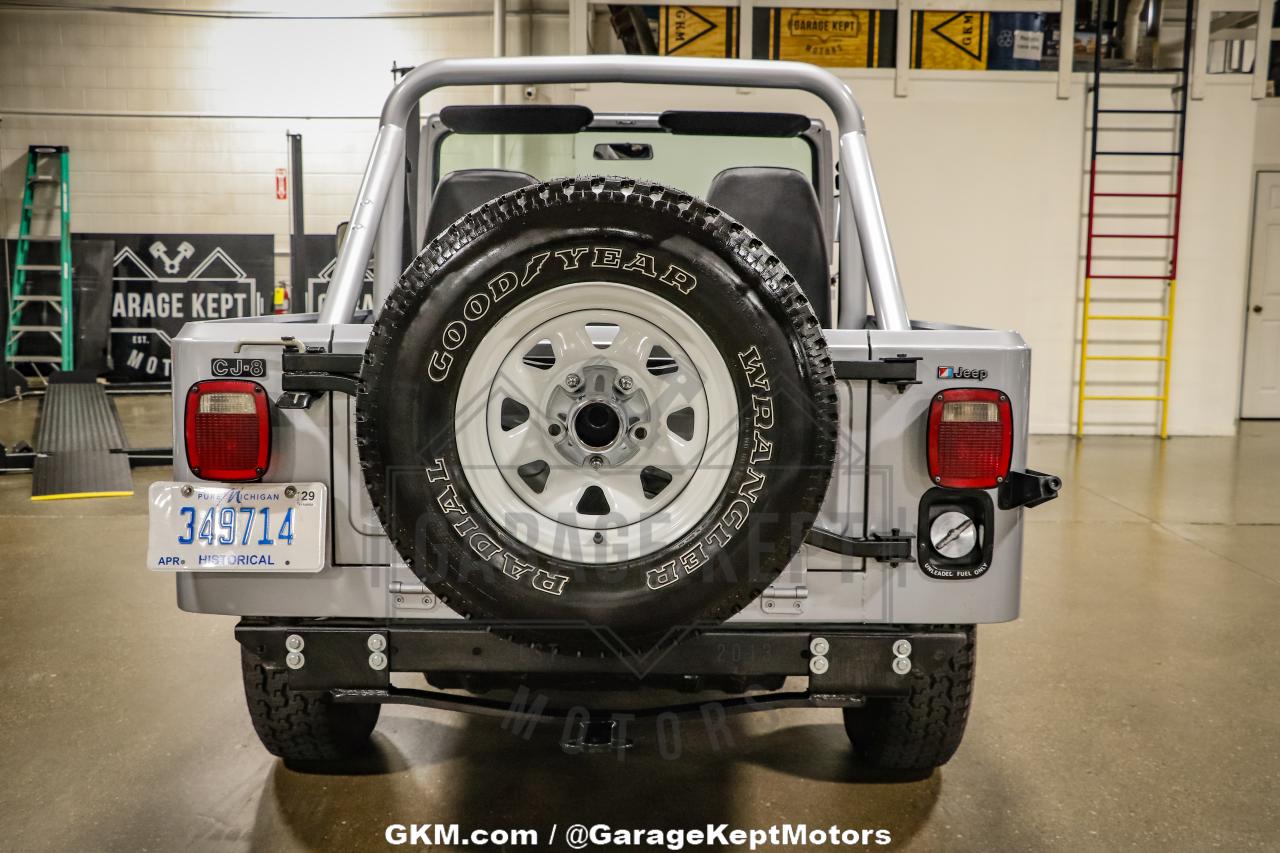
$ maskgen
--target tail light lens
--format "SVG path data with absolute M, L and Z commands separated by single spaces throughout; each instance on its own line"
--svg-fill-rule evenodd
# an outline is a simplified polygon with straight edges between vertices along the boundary
M 257 480 L 265 474 L 269 462 L 271 437 L 269 403 L 265 390 L 255 382 L 239 380 L 200 381 L 189 388 L 186 400 L 184 425 L 187 460 L 192 473 L 201 479 L 236 482 Z
M 1007 477 L 1011 460 L 1013 427 L 1010 403 L 1007 395 L 992 389 L 951 389 L 936 394 L 930 408 L 928 430 L 928 466 L 931 479 L 938 485 L 949 488 L 987 489 L 996 487 Z

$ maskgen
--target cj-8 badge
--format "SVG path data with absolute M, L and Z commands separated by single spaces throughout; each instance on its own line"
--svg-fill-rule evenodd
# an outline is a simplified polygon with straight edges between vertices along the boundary
M 982 381 L 986 379 L 988 375 L 988 371 L 984 369 L 974 369 L 956 366 L 939 366 L 937 369 L 937 378 L 945 380 L 971 380 Z
M 266 359 L 254 358 L 214 358 L 211 362 L 211 376 L 222 378 L 240 378 L 247 377 L 260 378 L 266 376 Z

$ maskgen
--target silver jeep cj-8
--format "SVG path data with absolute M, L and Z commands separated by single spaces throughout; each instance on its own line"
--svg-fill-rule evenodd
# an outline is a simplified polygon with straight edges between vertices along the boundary
M 337 759 L 365 748 L 382 704 L 402 703 L 536 719 L 565 718 L 527 691 L 546 686 L 725 690 L 724 711 L 800 706 L 840 707 L 856 754 L 874 768 L 927 768 L 947 762 L 962 738 L 973 684 L 975 626 L 1018 616 L 1023 509 L 1054 497 L 1058 479 L 1025 469 L 1029 352 L 1018 334 L 908 321 L 857 104 L 839 79 L 811 65 L 775 62 L 597 57 L 437 61 L 414 69 L 393 89 L 319 314 L 189 323 L 175 342 L 175 481 L 152 486 L 149 566 L 176 572 L 179 606 L 193 612 L 238 614 L 248 708 L 264 746 L 287 759 Z M 694 111 L 597 115 L 582 106 L 455 106 L 420 122 L 419 98 L 442 85 L 618 82 L 797 89 L 821 97 L 838 122 L 842 215 L 836 213 L 831 135 L 820 121 L 796 114 Z M 608 738 L 610 713 L 601 709 L 579 733 L 584 742 Z M 391 673 L 424 673 L 434 691 L 393 686 Z M 516 690 L 516 702 L 446 691 Z M 692 704 L 648 708 L 637 715 L 699 712 Z M 784 693 L 785 679 L 806 677 L 806 689 Z M 832 243 L 838 247 L 838 283 L 830 277 Z

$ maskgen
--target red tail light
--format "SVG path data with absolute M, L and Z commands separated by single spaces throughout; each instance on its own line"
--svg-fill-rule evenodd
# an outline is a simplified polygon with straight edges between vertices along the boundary
M 186 400 L 184 426 L 188 466 L 196 476 L 206 480 L 229 481 L 250 481 L 260 479 L 266 472 L 270 455 L 271 434 L 269 404 L 265 390 L 255 382 L 239 380 L 210 380 L 196 383 L 189 388 Z
M 936 394 L 930 408 L 928 430 L 928 466 L 930 476 L 934 483 L 943 487 L 986 489 L 996 487 L 1007 477 L 1011 460 L 1013 427 L 1010 403 L 1007 395 L 991 389 L 951 389 Z

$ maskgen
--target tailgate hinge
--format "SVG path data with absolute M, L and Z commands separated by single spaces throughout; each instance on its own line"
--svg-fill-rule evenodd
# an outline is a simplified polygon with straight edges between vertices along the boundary
M 900 394 L 909 386 L 922 383 L 917 377 L 917 364 L 922 358 L 898 354 L 897 356 L 885 357 L 875 361 L 838 361 L 833 363 L 834 372 L 837 379 L 860 381 L 875 381 L 896 386 Z
M 363 362 L 363 354 L 341 354 L 329 352 L 319 348 L 311 348 L 303 352 L 283 352 L 282 357 L 281 396 L 277 403 L 283 409 L 307 409 L 320 394 L 328 392 L 343 393 L 354 396 L 359 388 L 359 376 Z
M 808 586 L 800 585 L 791 587 L 768 587 L 759 598 L 761 609 L 766 613 L 785 616 L 803 613 L 805 608 L 804 602 L 808 597 Z
M 900 535 L 897 528 L 892 529 L 890 536 L 882 536 L 874 533 L 865 538 L 847 537 L 814 527 L 810 529 L 806 539 L 807 543 L 822 549 L 847 556 L 868 558 L 880 562 L 886 562 L 894 566 L 903 562 L 914 562 L 912 541 L 914 537 L 910 534 Z

